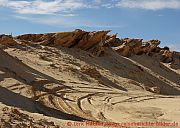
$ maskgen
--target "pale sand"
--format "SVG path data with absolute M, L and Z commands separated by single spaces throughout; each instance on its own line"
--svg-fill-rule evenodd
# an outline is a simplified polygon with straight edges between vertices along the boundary
M 17 126 L 22 120 L 11 116 L 13 108 L 28 116 L 28 117 L 24 119 L 24 128 L 31 123 L 37 127 L 49 126 L 49 128 L 59 126 L 66 127 L 66 121 L 78 121 L 89 120 L 111 122 L 141 122 L 150 121 L 154 122 L 158 121 L 173 122 L 175 121 L 180 123 L 180 69 L 171 69 L 168 64 L 164 64 L 152 57 L 146 55 L 136 56 L 129 58 L 123 57 L 107 49 L 108 53 L 105 57 L 92 57 L 89 53 L 76 49 L 60 48 L 49 47 L 43 46 L 35 47 L 27 45 L 17 45 L 12 48 L 8 48 L 4 51 L 0 51 L 0 109 L 5 111 L 0 111 L 1 125 L 4 126 L 6 121 L 8 125 Z M 161 94 L 156 94 L 145 90 L 144 86 L 154 87 L 162 87 Z M 19 113 L 15 111 L 15 115 L 22 119 Z M 45 119 L 44 123 L 41 119 Z

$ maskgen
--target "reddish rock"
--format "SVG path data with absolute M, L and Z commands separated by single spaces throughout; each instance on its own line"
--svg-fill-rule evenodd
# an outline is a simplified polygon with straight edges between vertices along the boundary
M 18 42 L 15 41 L 11 35 L 0 35 L 0 45 L 14 45 Z
M 40 42 L 44 40 L 41 38 L 44 34 L 26 34 L 24 35 L 20 35 L 16 37 L 17 39 L 29 41 L 36 42 Z

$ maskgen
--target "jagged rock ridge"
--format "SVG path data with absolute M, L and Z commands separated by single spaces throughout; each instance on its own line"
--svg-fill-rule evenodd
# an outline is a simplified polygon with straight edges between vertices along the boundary
M 38 43 L 43 45 L 56 46 L 61 46 L 71 48 L 78 48 L 82 50 L 88 51 L 92 53 L 97 56 L 101 56 L 105 51 L 105 47 L 107 47 L 111 48 L 119 54 L 123 56 L 128 57 L 135 55 L 139 55 L 146 54 L 151 56 L 154 53 L 158 53 L 162 62 L 169 63 L 177 60 L 178 57 L 179 59 L 180 53 L 176 52 L 171 52 L 168 47 L 162 48 L 158 47 L 161 41 L 157 40 L 152 40 L 143 42 L 143 39 L 133 39 L 127 38 L 121 39 L 116 37 L 117 35 L 118 34 L 113 35 L 109 35 L 107 34 L 111 31 L 110 30 L 104 31 L 105 30 L 101 31 L 88 32 L 78 29 L 74 30 L 76 31 L 70 32 L 51 33 L 43 34 L 27 34 L 18 36 L 14 38 L 10 36 L 4 35 L 3 34 L 0 38 L 1 45 L 8 44 L 13 45 L 16 41 L 14 40 L 19 40 L 23 41 L 27 43 Z
M 58 119 L 79 121 L 88 120 L 114 122 L 141 121 L 160 121 L 175 120 L 179 121 L 179 111 L 177 106 L 179 106 L 180 84 L 180 61 L 178 52 L 171 52 L 168 47 L 162 48 L 158 47 L 160 41 L 156 40 L 144 41 L 141 39 L 131 39 L 127 38 L 123 39 L 117 38 L 117 34 L 112 35 L 108 35 L 108 31 L 86 32 L 78 29 L 72 32 L 53 33 L 41 34 L 28 34 L 15 37 L 8 35 L 2 35 L 0 39 L 1 48 L 0 51 L 0 110 L 2 102 L 3 106 L 15 107 L 15 112 L 7 110 L 0 112 L 1 123 L 6 124 L 9 119 L 10 125 L 14 126 L 20 122 L 22 113 L 26 110 L 30 116 L 24 119 L 24 125 L 33 124 L 36 126 L 43 126 L 46 124 L 39 124 L 41 121 L 36 118 L 36 120 L 29 118 L 38 115 L 44 119 L 44 115 Z M 51 122 L 49 117 L 49 121 L 44 121 L 52 127 L 56 125 Z M 22 109 L 18 113 L 17 109 Z M 20 117 L 17 121 L 16 117 Z

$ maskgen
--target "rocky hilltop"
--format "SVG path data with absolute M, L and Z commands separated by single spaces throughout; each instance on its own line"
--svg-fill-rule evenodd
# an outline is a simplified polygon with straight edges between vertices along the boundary
M 115 51 L 121 55 L 127 57 L 135 55 L 140 55 L 144 54 L 151 55 L 154 53 L 158 53 L 161 57 L 162 62 L 169 63 L 175 60 L 174 59 L 174 58 L 178 58 L 180 55 L 180 53 L 174 52 L 170 52 L 169 48 L 167 47 L 162 48 L 158 47 L 161 41 L 157 40 L 143 41 L 143 39 L 134 39 L 126 38 L 122 39 L 116 38 L 117 34 L 113 35 L 107 35 L 110 31 L 111 30 L 104 31 L 100 31 L 88 32 L 78 29 L 72 32 L 49 33 L 45 34 L 27 34 L 18 36 L 13 39 L 13 38 L 9 36 L 5 35 L 0 37 L 1 41 L 0 39 L 1 44 L 14 44 L 16 41 L 14 39 L 17 39 L 22 41 L 26 43 L 32 43 L 32 42 L 47 46 L 59 46 L 71 48 L 79 48 L 79 49 L 92 52 L 95 56 L 100 56 L 105 53 L 105 49 L 106 47 L 110 47 Z
M 177 106 L 180 105 L 180 52 L 171 51 L 168 47 L 159 48 L 160 40 L 143 41 L 143 39 L 117 38 L 117 34 L 109 35 L 110 30 L 104 31 L 98 31 L 88 32 L 77 29 L 72 32 L 46 33 L 44 34 L 27 34 L 14 37 L 10 35 L 0 35 L 0 95 L 0 108 L 2 111 L 0 114 L 0 126 L 5 127 L 29 127 L 30 125 L 34 127 L 43 127 L 47 126 L 52 127 L 65 127 L 64 123 L 68 120 L 75 121 L 81 121 L 88 120 L 109 122 L 146 121 L 179 121 L 178 119 L 180 112 Z M 23 117 L 25 123 L 20 123 Z

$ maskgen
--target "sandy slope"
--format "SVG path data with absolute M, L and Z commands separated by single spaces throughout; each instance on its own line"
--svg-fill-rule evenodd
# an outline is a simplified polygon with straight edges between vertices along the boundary
M 0 126 L 4 127 L 7 125 L 26 127 L 29 125 L 36 127 L 50 126 L 48 127 L 67 127 L 63 122 L 72 121 L 80 121 L 87 120 L 111 122 L 156 121 L 162 121 L 171 122 L 175 121 L 180 123 L 180 96 L 180 69 L 171 68 L 171 66 L 160 62 L 155 56 L 140 55 L 136 55 L 129 58 L 123 57 L 114 52 L 110 49 L 106 49 L 107 52 L 105 56 L 101 57 L 96 57 L 85 51 L 73 48 L 56 47 L 42 46 L 38 44 L 26 44 L 18 44 L 0 51 L 0 109 L 2 110 L 0 114 L 1 122 Z M 153 93 L 145 90 L 148 87 L 161 87 L 160 94 Z M 20 124 L 22 117 L 24 121 L 24 124 Z M 13 118 L 17 116 L 18 118 Z

